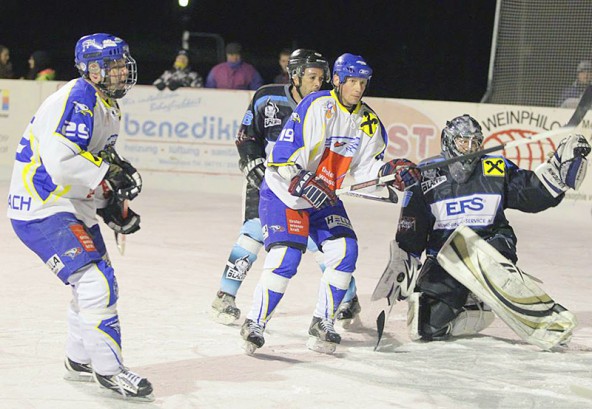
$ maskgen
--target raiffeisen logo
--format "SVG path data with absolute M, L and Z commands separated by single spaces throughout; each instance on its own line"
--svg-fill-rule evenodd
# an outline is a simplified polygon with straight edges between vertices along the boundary
M 1 100 L 2 98 L 1 102 L 0 115 L 5 116 L 7 116 L 10 106 L 10 91 L 6 89 L 2 89 L 1 91 L 0 89 Z
M 480 121 L 485 137 L 483 147 L 489 147 L 522 139 L 528 138 L 532 135 L 562 127 L 562 123 L 544 114 L 529 110 L 517 109 L 519 110 L 501 111 L 489 116 Z M 507 150 L 503 150 L 501 154 L 521 168 L 533 170 L 541 163 L 547 160 L 549 154 L 553 153 L 561 138 L 557 136 L 554 140 L 549 138 L 536 142 L 520 145 Z

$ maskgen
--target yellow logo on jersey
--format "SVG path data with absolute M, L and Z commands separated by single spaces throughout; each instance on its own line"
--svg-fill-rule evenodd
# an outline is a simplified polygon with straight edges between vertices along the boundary
M 482 159 L 483 173 L 486 176 L 505 176 L 505 161 L 500 158 L 485 158 L 487 159 Z
M 363 114 L 363 119 L 360 126 L 360 129 L 369 136 L 372 137 L 376 132 L 378 125 L 379 127 L 379 122 L 378 118 L 374 113 L 366 110 Z

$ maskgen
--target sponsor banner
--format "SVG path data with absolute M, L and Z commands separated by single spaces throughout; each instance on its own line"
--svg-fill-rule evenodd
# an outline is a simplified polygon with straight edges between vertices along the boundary
M 244 91 L 179 89 L 173 92 L 168 90 L 160 91 L 153 87 L 137 86 L 121 101 L 122 111 L 122 119 L 118 147 L 118 151 L 139 169 L 164 172 L 194 173 L 228 175 L 239 175 L 237 150 L 234 141 L 242 118 L 252 96 L 252 92 Z
M 184 89 L 159 91 L 153 86 L 137 85 L 120 102 L 122 109 L 122 122 L 117 146 L 120 153 L 145 173 L 164 177 L 157 179 L 166 181 L 170 172 L 195 178 L 195 174 L 229 176 L 239 179 L 238 156 L 234 139 L 253 92 L 245 91 L 201 89 Z M 456 102 L 392 99 L 368 97 L 364 99 L 375 111 L 385 127 L 389 142 L 384 158 L 388 160 L 397 157 L 405 157 L 416 162 L 440 153 L 440 133 L 447 120 L 466 113 L 475 117 L 482 125 L 486 147 L 526 137 L 530 135 L 559 128 L 573 115 L 573 109 L 514 106 Z M 0 80 L 0 166 L 2 179 L 9 179 L 16 147 L 25 127 L 42 101 L 64 82 L 42 82 L 18 80 Z M 521 167 L 534 170 L 553 151 L 561 140 L 559 136 L 535 143 L 524 145 L 501 153 Z M 565 196 L 571 200 L 592 200 L 592 177 L 588 177 L 578 192 L 570 192 Z M 588 114 L 579 129 L 589 140 L 592 133 L 592 115 Z

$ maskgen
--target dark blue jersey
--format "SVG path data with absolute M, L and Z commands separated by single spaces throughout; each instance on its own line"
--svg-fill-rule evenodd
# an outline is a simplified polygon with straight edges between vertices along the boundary
M 239 152 L 241 164 L 257 158 L 266 158 L 290 116 L 297 105 L 291 94 L 289 84 L 284 85 L 273 84 L 260 87 L 254 95 L 244 116 L 236 137 L 236 144 Z
M 501 156 L 483 156 L 466 183 L 457 183 L 450 174 L 448 166 L 422 172 L 422 182 L 412 187 L 405 193 L 396 238 L 402 250 L 420 255 L 425 249 L 428 255 L 436 255 L 446 240 L 456 227 L 462 224 L 470 227 L 485 240 L 500 235 L 516 243 L 516 237 L 504 213 L 505 209 L 516 209 L 526 212 L 535 213 L 557 205 L 562 199 L 564 194 L 554 199 L 548 192 L 533 171 L 518 168 L 513 162 Z M 422 162 L 424 164 L 444 160 L 439 156 Z

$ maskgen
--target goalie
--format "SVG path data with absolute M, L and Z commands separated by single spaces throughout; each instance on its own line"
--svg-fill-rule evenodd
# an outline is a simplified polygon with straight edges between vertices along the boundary
M 546 349 L 568 340 L 576 321 L 573 315 L 551 299 L 531 278 L 516 267 L 516 236 L 504 213 L 507 208 L 533 213 L 558 205 L 568 189 L 578 189 L 585 175 L 590 145 L 582 135 L 572 135 L 562 140 L 551 158 L 533 171 L 518 168 L 513 162 L 501 156 L 486 155 L 458 161 L 442 167 L 422 172 L 421 182 L 409 188 L 404 199 L 395 240 L 391 244 L 391 258 L 381 282 L 388 276 L 398 277 L 401 282 L 393 287 L 398 299 L 409 299 L 408 329 L 413 340 L 437 340 L 455 336 L 476 334 L 492 323 L 495 313 L 526 341 Z M 448 121 L 441 135 L 441 155 L 425 160 L 424 165 L 480 150 L 484 138 L 479 123 L 469 115 L 463 115 Z M 426 258 L 420 270 L 419 258 L 425 250 Z

